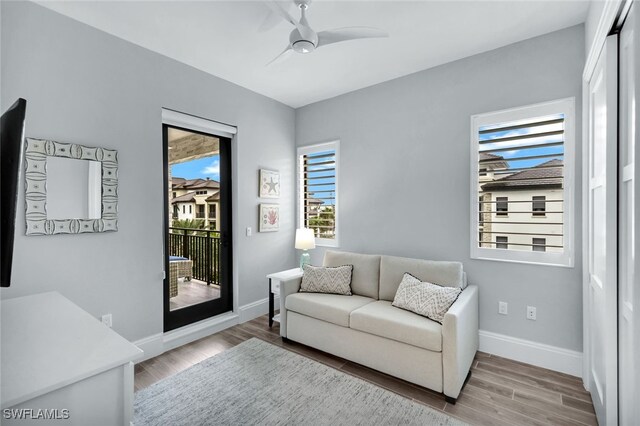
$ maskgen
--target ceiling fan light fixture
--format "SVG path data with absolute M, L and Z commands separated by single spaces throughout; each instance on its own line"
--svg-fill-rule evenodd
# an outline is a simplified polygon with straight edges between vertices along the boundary
M 299 40 L 295 42 L 292 45 L 293 50 L 297 52 L 298 53 L 307 54 L 305 53 L 310 53 L 315 50 L 316 46 L 311 42 L 307 40 Z
M 299 20 L 292 17 L 278 2 L 278 0 L 267 0 L 272 10 L 280 16 L 294 27 L 289 35 L 289 43 L 285 49 L 274 59 L 266 65 L 270 65 L 287 57 L 293 52 L 304 54 L 312 53 L 318 48 L 335 43 L 368 38 L 380 38 L 389 36 L 387 32 L 376 28 L 366 27 L 346 27 L 330 30 L 318 32 L 314 31 L 307 21 L 306 14 L 308 7 L 312 0 L 293 0 L 295 4 L 299 7 L 301 16 Z

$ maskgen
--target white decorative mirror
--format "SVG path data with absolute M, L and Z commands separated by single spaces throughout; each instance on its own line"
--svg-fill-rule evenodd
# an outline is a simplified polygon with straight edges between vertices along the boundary
M 25 166 L 26 186 L 25 190 L 27 235 L 44 235 L 86 233 L 117 231 L 117 151 L 74 144 L 67 144 L 53 141 L 27 138 L 25 157 Z

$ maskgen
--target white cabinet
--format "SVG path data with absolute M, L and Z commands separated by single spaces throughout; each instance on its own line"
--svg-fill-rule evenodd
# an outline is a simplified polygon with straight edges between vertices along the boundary
M 1 376 L 0 393 L 2 425 L 46 424 L 45 418 L 56 419 L 54 424 L 67 425 L 129 425 L 131 421 L 134 389 L 133 361 L 141 357 L 143 352 L 135 346 L 57 292 L 50 292 L 2 301 L 0 310 L 1 322 Z

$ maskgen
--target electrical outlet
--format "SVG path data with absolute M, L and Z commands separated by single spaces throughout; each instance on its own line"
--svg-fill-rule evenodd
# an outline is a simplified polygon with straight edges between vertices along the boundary
M 246 235 L 247 237 L 251 237 L 252 235 L 252 229 L 251 227 L 247 227 L 246 230 Z
M 502 315 L 507 315 L 508 313 L 508 306 L 507 302 L 505 302 L 499 301 L 499 306 L 498 313 Z
M 528 306 L 527 306 L 527 313 L 526 315 L 527 319 L 532 320 L 536 320 L 536 307 Z
M 110 328 L 112 327 L 112 314 L 106 314 L 102 316 L 102 323 Z

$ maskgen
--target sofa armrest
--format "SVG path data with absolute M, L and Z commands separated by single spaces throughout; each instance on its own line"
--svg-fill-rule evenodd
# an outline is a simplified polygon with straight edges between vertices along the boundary
M 443 368 L 443 386 L 444 394 L 452 398 L 457 398 L 465 381 L 479 345 L 478 287 L 470 284 L 461 294 L 445 315 L 443 322 L 442 332 L 443 344 L 442 348 Z
M 280 286 L 280 336 L 287 338 L 287 311 L 285 306 L 286 298 L 291 294 L 297 293 L 299 291 L 302 280 L 302 277 L 297 277 L 285 281 L 281 281 Z

